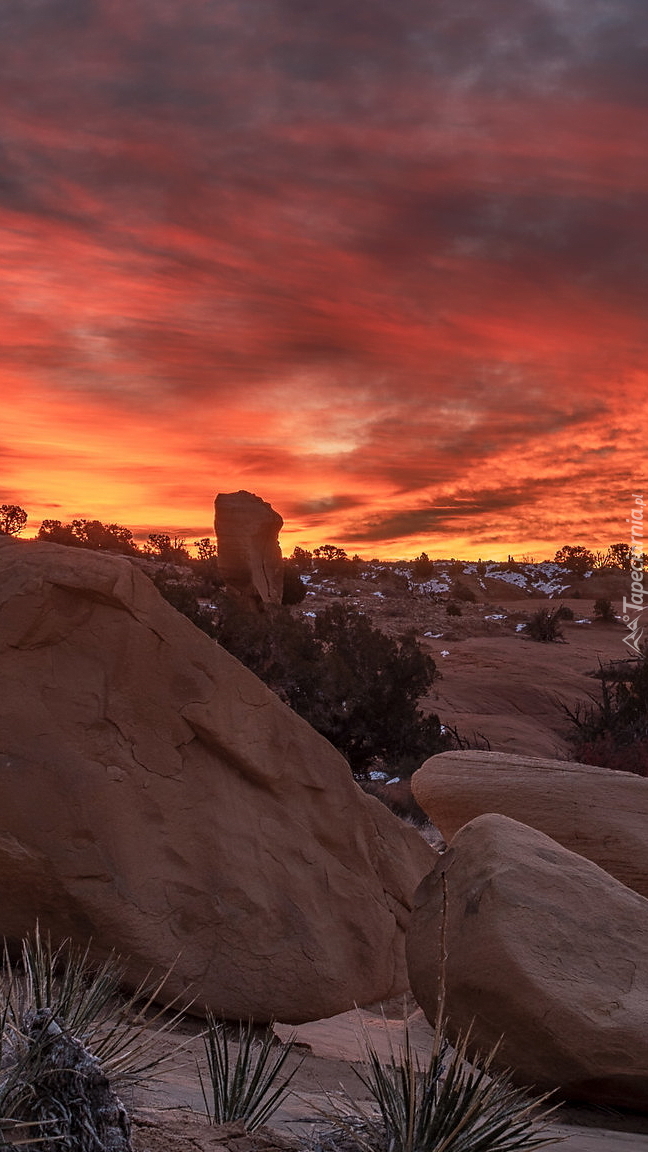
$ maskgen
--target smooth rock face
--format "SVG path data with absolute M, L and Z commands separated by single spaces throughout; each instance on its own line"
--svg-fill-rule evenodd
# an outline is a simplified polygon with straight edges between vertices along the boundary
M 270 505 L 257 496 L 243 490 L 235 493 L 219 494 L 215 500 L 215 531 L 217 539 L 219 572 L 226 585 L 242 595 L 268 603 L 281 603 L 283 590 L 283 571 L 281 550 L 278 541 L 278 535 L 283 525 L 283 519 Z
M 297 1022 L 322 1017 L 401 992 L 406 986 L 404 931 L 414 890 L 437 856 L 421 837 L 357 787 L 342 756 L 241 664 L 166 603 L 149 580 L 126 559 L 0 535 L 0 933 L 14 942 L 40 922 L 41 932 L 85 944 L 90 936 L 97 956 L 115 949 L 127 960 L 129 981 L 138 981 L 152 968 L 156 976 L 178 961 L 165 989 L 167 998 L 191 986 L 197 1012 L 206 1004 L 228 1017 Z
M 450 847 L 418 889 L 407 935 L 407 957 L 412 991 L 432 1023 L 437 1009 L 443 898 L 442 872 L 447 882 L 446 967 L 447 1009 L 451 1038 L 473 1024 L 473 1051 L 490 1049 L 504 1035 L 498 1058 L 501 1065 L 512 1068 L 517 1083 L 545 1089 L 558 1088 L 565 1097 L 634 1108 L 648 1108 L 648 901 L 618 882 L 596 865 L 567 850 L 543 834 L 500 815 L 488 814 L 469 822 L 457 833 Z
M 632 774 L 580 763 L 489 752 L 462 751 L 443 753 L 428 759 L 412 778 L 412 792 L 417 801 L 448 841 L 467 822 L 484 813 L 497 812 L 542 831 L 565 847 L 596 863 L 627 886 L 648 898 L 648 779 Z

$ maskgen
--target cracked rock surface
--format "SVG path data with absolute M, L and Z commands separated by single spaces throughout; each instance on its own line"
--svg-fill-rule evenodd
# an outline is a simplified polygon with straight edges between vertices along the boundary
M 0 538 L 0 934 L 16 942 L 38 922 L 56 942 L 68 936 L 103 957 L 114 949 L 125 959 L 129 983 L 174 967 L 162 993 L 168 999 L 180 993 L 226 1017 L 297 1022 L 324 1017 L 397 994 L 407 986 L 403 933 L 415 888 L 437 857 L 420 836 L 356 786 L 343 757 L 244 667 L 163 600 L 150 580 L 124 558 L 40 542 Z
M 500 1066 L 511 1068 L 518 1085 L 557 1090 L 568 1099 L 590 1101 L 595 1104 L 645 1109 L 648 1092 L 648 900 L 619 882 L 596 864 L 567 849 L 543 833 L 504 816 L 491 813 L 473 819 L 459 830 L 433 872 L 419 886 L 407 934 L 407 957 L 413 993 L 430 1021 L 435 1019 L 440 972 L 440 945 L 443 916 L 443 874 L 447 885 L 446 946 L 446 1005 L 451 1039 L 472 1025 L 472 1049 L 484 1052 L 504 1037 L 497 1056 Z

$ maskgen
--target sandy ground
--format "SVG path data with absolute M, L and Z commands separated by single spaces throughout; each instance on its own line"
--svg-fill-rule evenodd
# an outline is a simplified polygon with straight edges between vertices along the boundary
M 389 1058 L 390 1043 L 397 1051 L 402 1035 L 402 1002 L 392 1001 L 382 1009 L 377 1006 L 294 1027 L 275 1024 L 276 1035 L 284 1041 L 292 1037 L 297 1042 L 288 1067 L 300 1064 L 292 1083 L 293 1092 L 271 1120 L 272 1131 L 259 1142 L 255 1136 L 244 1145 L 230 1133 L 207 1129 L 196 1061 L 205 1069 L 198 1022 L 188 1021 L 182 1032 L 194 1038 L 190 1049 L 175 1060 L 165 1079 L 142 1090 L 129 1102 L 144 1125 L 136 1128 L 136 1152 L 178 1152 L 182 1149 L 226 1147 L 232 1152 L 263 1152 L 283 1139 L 294 1140 L 302 1149 L 325 1124 L 320 1112 L 330 1110 L 330 1100 L 350 1097 L 366 1107 L 368 1096 L 354 1069 L 362 1069 L 363 1033 L 367 1035 L 383 1060 Z M 561 1107 L 549 1131 L 567 1152 L 637 1152 L 648 1149 L 648 1116 L 579 1106 Z M 432 1048 L 433 1033 L 421 1011 L 409 997 L 406 1006 L 409 1031 L 415 1050 L 424 1061 Z M 168 1037 L 159 1042 L 171 1050 L 176 1042 Z
M 566 737 L 571 728 L 562 706 L 566 704 L 570 709 L 589 702 L 590 696 L 599 697 L 598 683 L 592 676 L 601 663 L 627 658 L 628 652 L 622 641 L 627 629 L 621 624 L 562 622 L 565 643 L 537 643 L 512 630 L 500 635 L 475 635 L 462 639 L 422 638 L 442 674 L 426 702 L 444 723 L 456 728 L 464 736 L 480 735 L 488 741 L 492 750 L 567 759 L 570 749 Z M 573 610 L 576 620 L 589 620 L 593 613 L 593 601 L 562 601 Z M 518 602 L 498 604 L 496 614 L 507 613 L 517 621 L 520 606 Z M 524 602 L 525 615 L 553 603 L 546 600 Z

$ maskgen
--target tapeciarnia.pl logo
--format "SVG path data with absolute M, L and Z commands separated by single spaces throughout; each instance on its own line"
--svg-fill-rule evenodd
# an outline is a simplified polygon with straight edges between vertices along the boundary
M 631 527 L 631 539 L 630 543 L 631 557 L 631 589 L 629 601 L 624 595 L 623 602 L 623 621 L 628 624 L 629 632 L 622 640 L 636 656 L 643 657 L 644 650 L 640 643 L 644 633 L 642 617 L 645 606 L 646 591 L 644 587 L 643 544 L 644 499 L 642 493 L 632 493 L 634 503 L 629 520 Z

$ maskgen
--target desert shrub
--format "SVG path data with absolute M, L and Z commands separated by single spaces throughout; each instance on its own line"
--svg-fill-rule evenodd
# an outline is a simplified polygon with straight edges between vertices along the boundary
M 459 1036 L 453 1049 L 447 1042 L 445 1022 L 437 1017 L 432 1052 L 423 1067 L 413 1049 L 406 1019 L 403 1025 L 403 1042 L 397 1054 L 390 1043 L 390 1059 L 383 1063 L 369 1037 L 364 1035 L 366 1071 L 354 1070 L 372 1099 L 374 1110 L 364 1110 L 351 1095 L 341 1098 L 329 1117 L 332 1127 L 324 1136 L 322 1147 L 327 1152 L 342 1148 L 347 1152 L 483 1152 L 524 1152 L 555 1142 L 553 1137 L 545 1132 L 551 1112 L 542 1111 L 547 1095 L 533 1101 L 512 1085 L 510 1074 L 494 1069 L 497 1048 L 472 1062 L 468 1061 L 468 1036 Z
M 88 548 L 93 550 L 118 552 L 127 555 L 136 555 L 138 551 L 130 530 L 117 524 L 104 525 L 97 520 L 76 519 L 66 525 L 59 520 L 47 519 L 42 522 L 37 535 L 38 539 L 74 547 Z
M 437 675 L 435 662 L 424 652 L 413 633 L 407 633 L 397 641 L 375 628 L 364 614 L 337 602 L 318 614 L 311 625 L 308 620 L 292 616 L 284 607 L 268 608 L 264 613 L 252 613 L 230 600 L 217 627 L 218 641 L 269 685 L 278 695 L 342 752 L 356 775 L 363 777 L 377 757 L 400 775 L 410 774 L 428 756 L 451 747 L 436 715 L 425 716 L 418 708 L 418 700 L 428 691 Z
M 598 621 L 604 623 L 614 623 L 616 620 L 616 615 L 610 598 L 597 598 L 594 604 L 593 618 Z
M 532 640 L 544 643 L 548 642 L 565 641 L 560 624 L 560 607 L 552 610 L 542 609 L 538 610 L 524 626 L 524 633 L 529 636 Z
M 572 710 L 563 704 L 563 709 L 573 725 L 571 740 L 574 748 L 574 758 L 579 761 L 634 772 L 640 775 L 648 775 L 648 655 L 640 659 L 613 663 L 600 667 L 597 674 L 600 684 L 600 699 L 592 697 L 590 704 L 577 706 Z
M 199 1076 L 205 1106 L 211 1124 L 219 1125 L 238 1120 L 242 1121 L 246 1130 L 252 1132 L 267 1122 L 288 1094 L 290 1082 L 300 1066 L 301 1061 L 288 1073 L 284 1071 L 286 1061 L 294 1046 L 292 1041 L 282 1044 L 277 1042 L 270 1024 L 263 1040 L 255 1039 L 252 1023 L 239 1023 L 237 1033 L 237 1053 L 235 1061 L 230 1060 L 226 1025 L 208 1012 L 204 1042 L 207 1061 L 207 1077 Z
M 457 579 L 452 586 L 452 596 L 457 600 L 464 602 L 476 602 L 476 597 L 472 590 L 464 583 Z
M 331 578 L 357 575 L 361 568 L 363 563 L 359 556 L 349 557 L 344 549 L 330 544 L 325 544 L 313 550 L 312 554 L 314 567 L 321 578 Z
M 433 564 L 426 553 L 422 552 L 419 557 L 415 558 L 412 563 L 411 570 L 412 578 L 417 582 L 423 582 L 428 580 L 432 577 L 434 570 Z
M 200 629 L 213 638 L 217 636 L 217 627 L 214 617 L 214 613 L 200 604 L 197 593 L 201 584 L 188 579 L 178 579 L 176 575 L 164 567 L 153 577 L 153 582 L 167 602 L 189 619 Z M 215 586 L 211 584 L 212 592 L 217 592 Z
M 282 603 L 285 605 L 294 605 L 300 603 L 305 599 L 307 592 L 307 587 L 302 581 L 300 577 L 300 571 L 296 564 L 290 560 L 283 560 L 283 584 Z
M 190 562 L 190 556 L 185 544 L 184 538 L 176 536 L 172 538 L 168 533 L 150 533 L 143 549 L 145 554 L 165 562 L 185 565 Z M 199 548 L 205 541 L 198 542 Z
M 445 611 L 448 616 L 457 617 L 462 616 L 462 610 L 453 600 L 447 603 Z
M 574 613 L 572 609 L 567 605 L 561 604 L 557 611 L 557 619 L 561 620 L 570 621 L 574 621 Z

